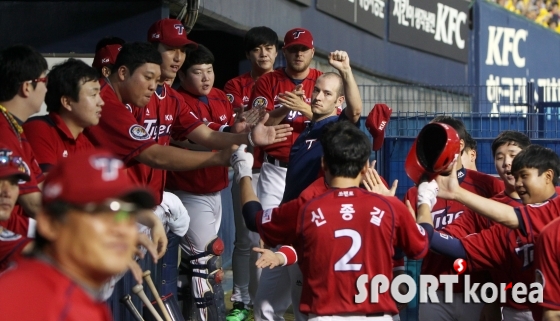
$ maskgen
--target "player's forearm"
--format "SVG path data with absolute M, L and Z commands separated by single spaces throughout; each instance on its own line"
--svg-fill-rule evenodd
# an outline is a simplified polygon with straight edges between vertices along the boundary
M 419 224 L 425 223 L 433 226 L 433 222 L 430 207 L 428 204 L 420 204 L 420 205 L 417 210 L 416 217 L 416 222 Z
M 41 192 L 35 192 L 31 193 L 25 194 L 19 196 L 17 201 L 22 207 L 25 213 L 28 217 L 35 218 L 36 214 L 40 211 L 41 207 Z
M 136 155 L 136 160 L 151 167 L 161 169 L 176 171 L 186 171 L 215 166 L 228 166 L 228 161 L 222 157 L 221 153 L 191 151 L 170 146 L 152 145 L 137 156 Z
M 239 183 L 241 200 L 241 204 L 243 205 L 248 202 L 253 201 L 260 202 L 256 195 L 252 186 L 252 178 L 247 176 L 240 179 Z
M 558 310 L 554 310 L 544 309 L 543 320 L 544 321 L 560 321 L 560 311 Z
M 215 131 L 211 129 L 206 126 L 199 126 L 188 135 L 187 134 L 187 138 L 195 143 L 206 147 L 210 149 L 217 150 L 227 149 L 233 145 L 239 145 L 243 144 L 250 145 L 247 133 L 241 133 L 237 134 L 224 132 Z
M 519 220 L 515 212 L 514 208 L 508 205 L 491 200 L 478 195 L 461 188 L 460 187 L 456 195 L 455 200 L 465 205 L 475 212 L 509 228 L 515 229 L 519 227 Z
M 363 107 L 362 101 L 357 83 L 356 82 L 351 69 L 346 70 L 340 70 L 339 72 L 343 80 L 345 97 L 346 102 L 347 106 L 345 110 L 346 115 L 351 122 L 356 123 L 359 119 L 361 115 Z
M 287 116 L 290 111 L 290 109 L 284 106 L 280 106 L 282 107 L 276 108 L 268 113 L 269 114 L 269 118 L 265 124 L 265 125 L 270 126 L 277 125 Z

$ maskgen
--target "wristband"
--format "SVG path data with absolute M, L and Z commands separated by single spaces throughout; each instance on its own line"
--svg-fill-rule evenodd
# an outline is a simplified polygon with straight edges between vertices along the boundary
M 249 144 L 253 147 L 255 147 L 255 145 L 252 139 L 251 134 L 253 132 L 249 132 L 248 135 L 248 140 Z
M 297 262 L 298 258 L 297 259 L 297 254 L 294 248 L 290 246 L 284 245 L 280 247 L 280 249 L 275 253 L 279 253 L 282 254 L 285 258 L 285 262 L 282 266 L 292 265 L 293 264 Z

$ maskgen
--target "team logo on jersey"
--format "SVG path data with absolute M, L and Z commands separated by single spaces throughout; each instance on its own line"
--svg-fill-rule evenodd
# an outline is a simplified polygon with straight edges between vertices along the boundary
M 151 137 L 148 133 L 145 128 L 140 125 L 136 124 L 133 124 L 129 129 L 129 133 L 132 138 L 136 140 L 147 140 Z
M 14 241 L 20 239 L 22 236 L 11 231 L 4 229 L 0 233 L 0 241 Z
M 229 102 L 232 103 L 233 103 L 234 99 L 234 96 L 231 94 L 226 94 L 226 96 Z
M 420 233 L 420 234 L 424 236 L 425 234 L 425 230 L 421 225 L 417 224 L 417 227 Z
M 262 220 L 262 224 L 264 224 L 270 222 L 271 222 L 272 218 L 272 209 L 268 209 L 263 211 Z M 234 153 L 232 156 L 235 155 Z
M 268 104 L 268 102 L 266 98 L 262 96 L 260 96 L 254 99 L 252 106 L 254 108 L 261 108 L 259 109 L 265 108 Z

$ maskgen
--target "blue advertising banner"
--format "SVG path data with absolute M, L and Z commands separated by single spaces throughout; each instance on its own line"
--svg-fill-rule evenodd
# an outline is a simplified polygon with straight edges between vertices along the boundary
M 518 15 L 513 14 L 500 6 L 483 0 L 477 0 L 474 5 L 474 46 L 472 52 L 474 63 L 469 74 L 471 84 L 482 86 L 487 86 L 486 97 L 492 104 L 481 107 L 474 106 L 473 111 L 499 113 L 524 113 L 528 111 L 527 101 L 560 101 L 560 91 L 560 35 Z M 533 97 L 527 97 L 527 82 L 533 82 Z M 537 87 L 547 87 L 543 97 L 537 97 Z

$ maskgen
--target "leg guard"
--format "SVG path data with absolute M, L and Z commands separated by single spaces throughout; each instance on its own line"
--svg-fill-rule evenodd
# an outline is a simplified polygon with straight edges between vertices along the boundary
M 206 245 L 204 252 L 194 255 L 188 257 L 188 262 L 181 262 L 181 267 L 187 274 L 191 276 L 191 286 L 194 302 L 199 312 L 200 320 L 205 321 L 220 321 L 225 320 L 226 313 L 223 290 L 221 284 L 223 277 L 223 273 L 220 255 L 223 253 L 224 245 L 221 239 L 215 238 Z

